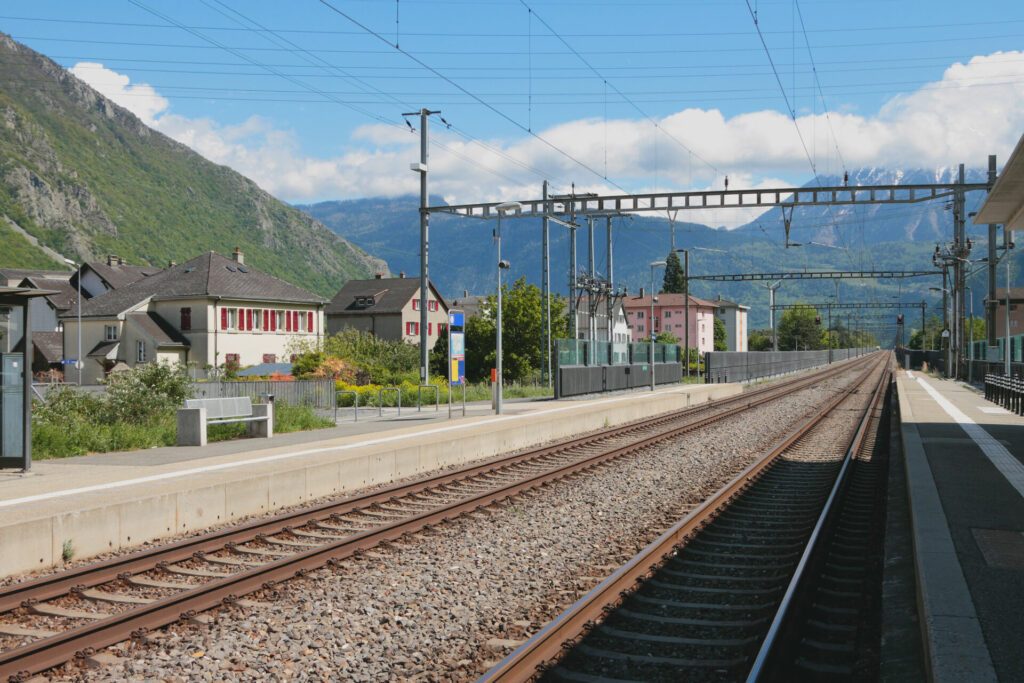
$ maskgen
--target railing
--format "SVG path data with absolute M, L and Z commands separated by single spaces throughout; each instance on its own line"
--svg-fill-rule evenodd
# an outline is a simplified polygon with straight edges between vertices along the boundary
M 705 354 L 705 369 L 704 374 L 706 383 L 740 382 L 777 376 L 824 365 L 830 363 L 860 356 L 874 350 L 870 348 L 797 351 L 711 352 Z
M 1019 376 L 1011 376 L 992 374 L 986 374 L 985 379 L 985 398 L 990 401 L 1018 415 L 1024 415 L 1024 380 Z
M 378 417 L 382 417 L 384 404 L 383 399 L 383 395 L 388 392 L 395 392 L 397 399 L 396 398 L 398 413 L 399 417 L 401 414 L 401 389 L 398 387 L 381 387 L 378 392 Z
M 342 395 L 352 395 L 353 397 L 354 422 L 358 422 L 359 399 L 359 395 L 357 391 L 351 390 L 337 390 L 335 396 L 334 420 L 336 424 L 338 420 L 338 404 Z
M 271 380 L 241 381 L 196 382 L 191 385 L 196 398 L 217 398 L 248 397 L 255 400 L 264 394 L 273 394 L 276 401 L 296 405 L 305 405 L 326 410 L 331 410 L 336 402 L 334 381 L 330 379 L 316 380 L 276 381 Z
M 596 367 L 614 365 L 644 364 L 651 362 L 651 342 L 613 342 L 590 340 L 558 339 L 556 345 L 557 367 L 581 366 L 586 367 Z M 670 344 L 654 343 L 654 363 L 674 363 L 681 362 L 682 354 L 679 344 Z
M 422 393 L 423 389 L 432 389 L 434 393 L 435 403 L 435 412 L 439 412 L 439 388 L 435 385 L 429 384 L 427 385 L 419 385 L 417 391 L 417 412 L 421 412 L 422 402 Z

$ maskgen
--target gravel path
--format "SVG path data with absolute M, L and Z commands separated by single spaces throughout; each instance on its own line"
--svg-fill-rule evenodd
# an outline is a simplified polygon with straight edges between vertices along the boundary
M 757 454 L 853 379 L 849 374 L 694 434 L 684 435 L 670 444 L 606 465 L 587 475 L 549 485 L 543 491 L 510 504 L 474 514 L 332 568 L 313 571 L 306 579 L 287 582 L 276 589 L 252 596 L 262 606 L 217 610 L 210 626 L 174 625 L 145 645 L 121 645 L 109 650 L 122 659 L 93 671 L 69 664 L 51 673 L 57 680 L 234 680 L 271 679 L 378 681 L 399 680 L 463 681 L 474 678 L 572 602 L 750 461 Z

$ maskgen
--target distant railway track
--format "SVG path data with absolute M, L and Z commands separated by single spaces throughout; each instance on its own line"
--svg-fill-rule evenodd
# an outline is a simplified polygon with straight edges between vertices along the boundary
M 870 359 L 862 358 L 733 397 L 654 417 L 454 471 L 446 472 L 372 492 L 217 530 L 172 543 L 7 586 L 0 595 L 0 680 L 18 680 L 110 645 L 144 635 L 150 631 L 217 606 L 239 602 L 243 596 L 377 546 L 599 466 L 658 443 L 723 420 L 871 363 Z
M 654 681 L 805 680 L 810 676 L 853 675 L 859 611 L 858 604 L 863 586 L 871 508 L 878 468 L 870 456 L 891 373 L 886 361 L 879 359 L 865 371 L 856 384 L 817 413 L 490 670 L 480 680 L 489 682 L 565 680 L 569 681 L 636 680 Z

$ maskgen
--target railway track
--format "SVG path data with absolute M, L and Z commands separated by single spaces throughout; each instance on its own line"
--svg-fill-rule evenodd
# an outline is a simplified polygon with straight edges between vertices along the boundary
M 5 587 L 0 592 L 0 680 L 18 680 L 120 641 L 144 637 L 147 632 L 218 605 L 243 603 L 243 596 L 384 543 L 394 541 L 463 514 L 469 513 L 625 456 L 665 440 L 733 416 L 871 362 L 861 358 L 778 385 L 514 455 L 496 458 L 477 466 L 431 476 L 378 491 L 203 534 L 188 539 Z
M 890 378 L 889 360 L 879 359 L 848 389 L 572 606 L 485 674 L 480 681 L 562 680 L 567 681 L 653 681 L 806 680 L 853 675 L 860 611 L 857 602 L 865 579 L 863 554 L 870 532 L 863 508 L 871 504 L 875 431 Z

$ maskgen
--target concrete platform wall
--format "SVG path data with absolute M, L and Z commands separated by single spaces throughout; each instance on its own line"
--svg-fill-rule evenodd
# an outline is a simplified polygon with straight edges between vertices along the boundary
M 528 447 L 741 393 L 739 384 L 692 385 L 650 394 L 640 393 L 585 402 L 552 404 L 516 415 L 482 418 L 417 428 L 397 429 L 374 438 L 354 437 L 310 444 L 300 449 L 271 449 L 243 460 L 210 459 L 209 464 L 183 463 L 184 471 L 137 477 L 131 484 L 30 502 L 0 512 L 0 577 L 61 564 L 64 545 L 69 543 L 77 560 L 188 532 L 195 532 L 247 516 L 263 514 L 325 496 L 341 494 Z

